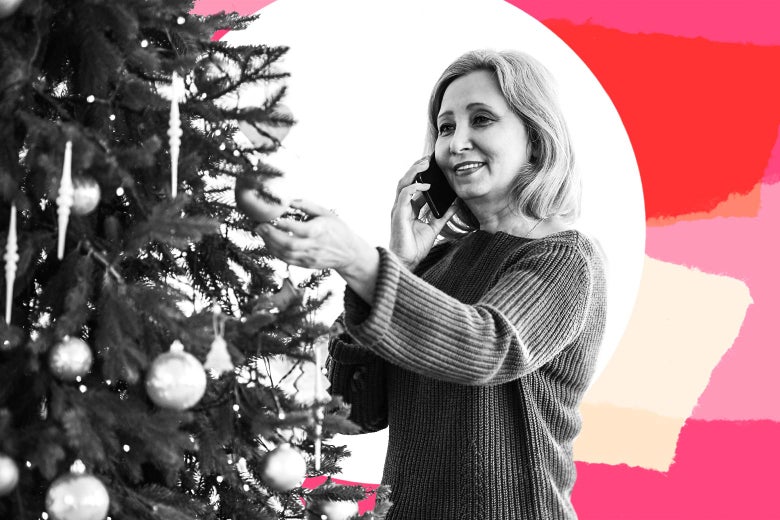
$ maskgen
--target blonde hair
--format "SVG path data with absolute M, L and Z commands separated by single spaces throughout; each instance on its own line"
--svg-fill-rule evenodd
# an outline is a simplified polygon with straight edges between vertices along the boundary
M 511 188 L 516 210 L 524 216 L 536 219 L 543 219 L 556 216 L 572 221 L 580 215 L 581 180 L 575 164 L 573 151 L 567 127 L 558 103 L 552 76 L 539 61 L 527 54 L 517 51 L 475 50 L 462 55 L 446 68 L 433 88 L 428 107 L 428 133 L 426 147 L 429 154 L 433 151 L 438 134 L 437 119 L 445 91 L 453 81 L 472 72 L 483 70 L 491 72 L 508 104 L 516 115 L 524 122 L 531 145 L 530 162 L 519 171 Z M 453 238 L 479 227 L 479 222 L 462 203 L 458 212 L 441 234 L 446 237 Z

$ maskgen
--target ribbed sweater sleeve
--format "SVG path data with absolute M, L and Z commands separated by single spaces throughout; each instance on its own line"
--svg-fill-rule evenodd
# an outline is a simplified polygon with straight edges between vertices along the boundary
M 345 325 L 352 338 L 381 357 L 405 369 L 433 378 L 465 385 L 490 385 L 508 382 L 536 370 L 551 360 L 576 338 L 581 329 L 588 304 L 592 279 L 587 259 L 575 243 L 544 240 L 508 265 L 496 280 L 486 279 L 474 283 L 494 284 L 475 304 L 464 304 L 411 273 L 390 251 L 380 248 L 380 264 L 374 299 L 370 307 L 349 289 L 345 295 Z M 451 276 L 458 278 L 459 272 L 451 272 Z

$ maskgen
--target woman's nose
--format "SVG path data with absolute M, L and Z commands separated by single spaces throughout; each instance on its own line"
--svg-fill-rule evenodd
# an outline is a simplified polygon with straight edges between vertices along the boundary
M 470 150 L 472 146 L 470 134 L 468 127 L 464 128 L 460 124 L 454 131 L 450 143 L 450 153 L 457 154 L 466 150 Z

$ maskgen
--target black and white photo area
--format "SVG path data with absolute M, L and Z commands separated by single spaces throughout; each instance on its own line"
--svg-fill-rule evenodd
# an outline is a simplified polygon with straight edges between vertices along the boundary
M 387 247 L 390 236 L 390 216 L 399 179 L 425 151 L 427 102 L 432 88 L 444 68 L 462 53 L 475 49 L 518 50 L 536 57 L 553 75 L 583 181 L 582 213 L 575 227 L 598 241 L 607 260 L 607 322 L 595 376 L 601 371 L 620 340 L 634 304 L 644 260 L 645 218 L 640 176 L 628 137 L 613 103 L 589 69 L 569 47 L 543 25 L 519 9 L 501 0 L 400 0 L 389 3 L 366 2 L 359 0 L 277 0 L 260 11 L 261 17 L 248 30 L 226 34 L 225 41 L 236 44 L 259 41 L 290 46 L 282 67 L 291 74 L 285 102 L 297 121 L 272 161 L 287 173 L 283 188 L 289 196 L 311 200 L 335 211 L 357 233 L 373 245 Z M 334 442 L 346 444 L 352 453 L 338 478 L 363 483 L 380 483 L 388 437 L 386 429 L 375 433 L 337 438 Z M 341 313 L 344 282 L 334 275 L 329 287 L 335 293 L 324 321 L 331 321 Z

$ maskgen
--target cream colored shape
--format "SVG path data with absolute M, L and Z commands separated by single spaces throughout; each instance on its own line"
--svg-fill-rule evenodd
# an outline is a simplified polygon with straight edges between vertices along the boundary
M 608 365 L 586 394 L 582 405 L 583 429 L 574 446 L 576 460 L 595 463 L 624 464 L 666 471 L 673 461 L 679 433 L 709 381 L 712 371 L 737 337 L 748 307 L 752 302 L 747 284 L 734 278 L 704 273 L 698 270 L 645 257 L 645 265 L 635 308 L 625 333 Z

